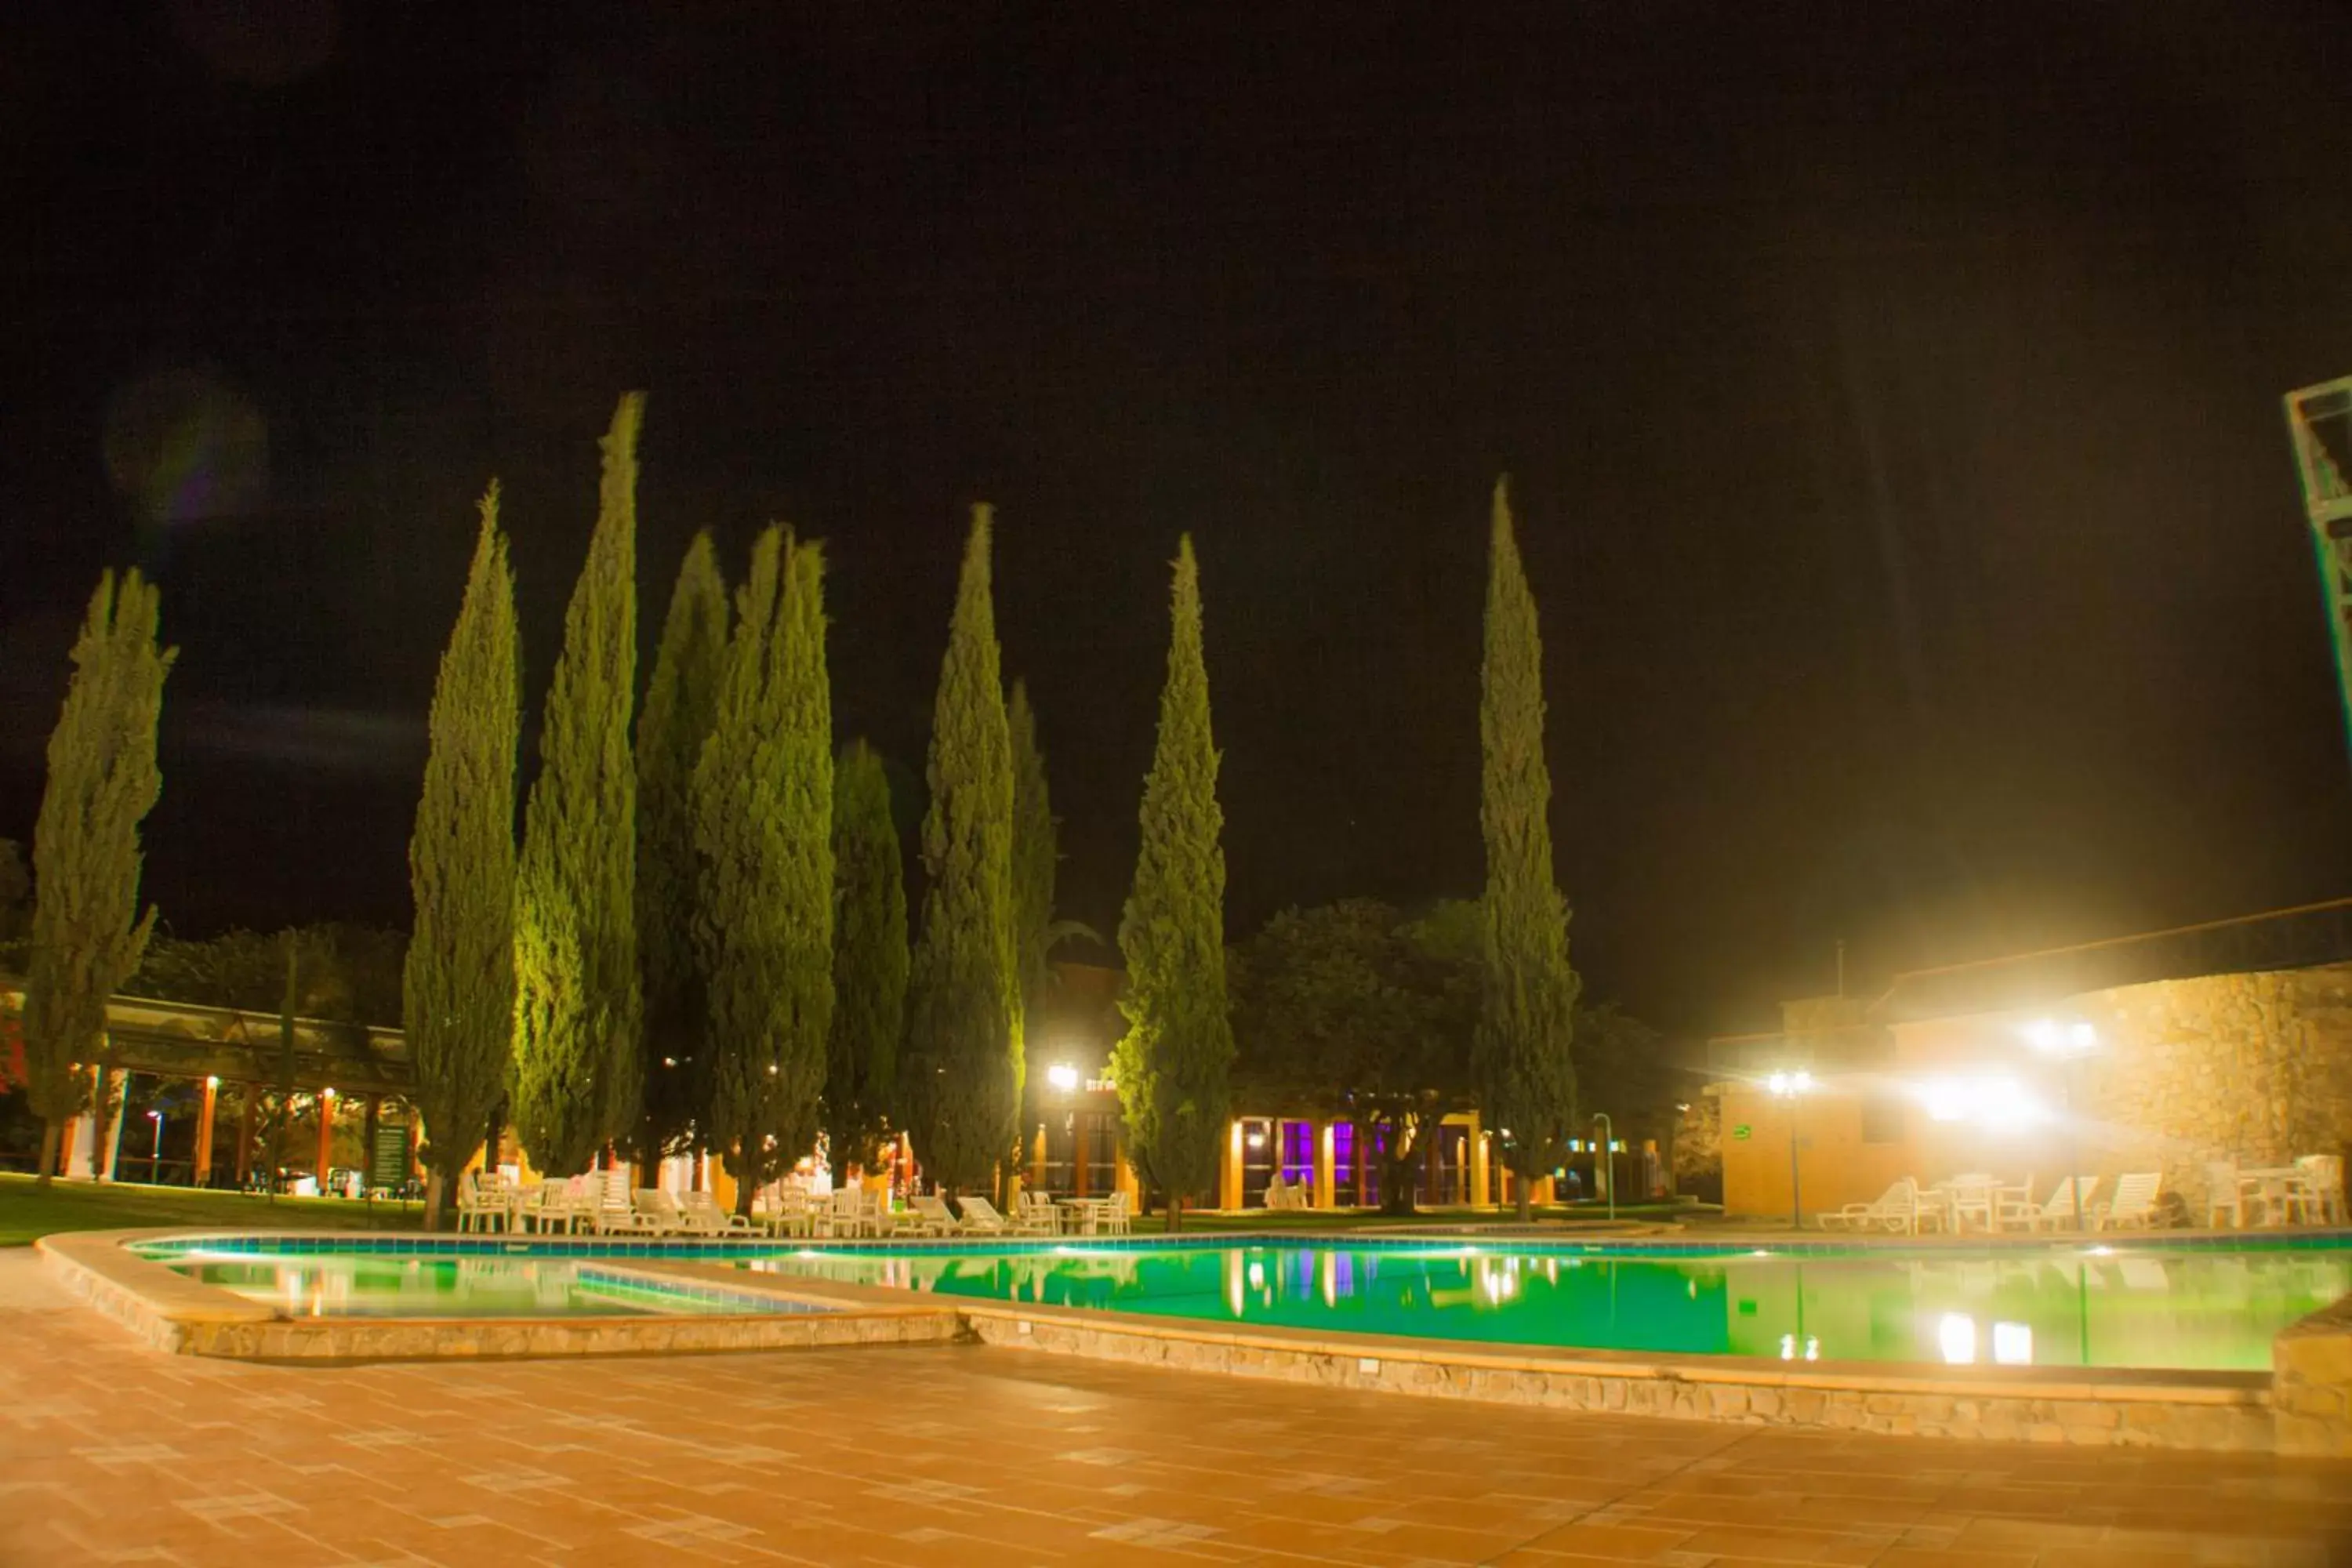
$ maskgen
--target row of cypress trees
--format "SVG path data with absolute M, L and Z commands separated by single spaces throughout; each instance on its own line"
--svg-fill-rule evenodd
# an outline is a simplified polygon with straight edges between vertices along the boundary
M 404 995 L 435 1202 L 505 1112 L 543 1169 L 576 1172 L 615 1143 L 652 1159 L 689 1137 L 725 1156 L 744 1196 L 825 1131 L 838 1157 L 894 1124 L 915 1131 L 932 1174 L 950 1190 L 981 1185 L 1018 1160 L 1026 1017 L 1043 987 L 1053 926 L 1055 829 L 1034 714 L 1019 681 L 1006 702 L 992 605 L 991 510 L 973 509 L 935 710 L 921 847 L 928 880 L 921 938 L 909 955 L 900 855 L 882 762 L 862 742 L 833 752 L 820 546 L 774 526 L 760 536 L 730 612 L 711 541 L 698 534 L 680 567 L 634 742 L 635 486 L 643 395 L 629 394 L 604 439 L 599 517 L 568 611 L 519 854 L 513 833 L 520 673 L 512 575 L 495 480 L 485 496 L 460 615 L 436 679 L 428 763 L 409 854 L 416 909 Z M 33 1104 L 48 1121 L 42 1173 L 87 1091 L 74 1068 L 103 1033 L 104 1001 L 137 964 L 154 916 L 137 914 L 138 826 L 160 790 L 153 740 L 173 651 L 157 645 L 157 595 L 136 572 L 102 578 L 78 641 L 35 843 L 37 888 L 25 1028 Z M 1222 831 L 1195 553 L 1186 535 L 1173 566 L 1170 648 L 1134 883 L 1120 922 L 1128 1026 L 1112 1058 L 1133 1159 L 1177 1204 L 1214 1185 L 1234 1048 L 1223 974 Z M 1517 552 L 1505 480 L 1494 492 L 1481 696 L 1484 995 L 1471 1065 L 1521 1194 L 1555 1163 L 1575 1108 L 1567 907 L 1553 878 L 1538 618 Z
M 952 1189 L 984 1185 L 1016 1155 L 1024 1020 L 1043 979 L 1054 910 L 1055 830 L 1034 715 L 1018 681 L 1006 703 L 991 599 L 991 513 L 974 509 L 938 693 L 921 849 L 929 881 L 920 938 L 909 952 L 901 855 L 882 760 L 860 741 L 835 756 L 825 657 L 822 549 L 778 526 L 761 535 L 731 605 L 708 535 L 689 545 L 665 621 L 633 744 L 635 452 L 643 399 L 629 395 L 605 435 L 600 517 L 568 612 L 519 855 L 511 843 L 519 676 L 510 570 L 493 490 L 483 503 L 475 563 L 436 690 L 426 780 L 410 854 L 418 919 L 409 957 L 408 1014 L 436 1193 L 462 1169 L 504 1108 L 535 1163 L 555 1174 L 585 1168 L 609 1145 L 651 1159 L 693 1143 L 720 1153 L 748 1194 L 824 1132 L 840 1157 L 852 1160 L 887 1128 L 912 1128 L 934 1176 Z

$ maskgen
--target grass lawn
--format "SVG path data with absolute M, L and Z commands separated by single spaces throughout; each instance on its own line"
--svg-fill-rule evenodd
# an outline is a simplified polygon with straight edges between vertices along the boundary
M 331 1198 L 268 1198 L 238 1194 L 140 1184 L 56 1182 L 46 1191 L 37 1190 L 31 1176 L 0 1173 L 0 1247 L 23 1246 L 52 1232 L 154 1226 L 226 1226 L 280 1228 L 416 1228 L 421 1223 L 422 1205 L 374 1204 Z

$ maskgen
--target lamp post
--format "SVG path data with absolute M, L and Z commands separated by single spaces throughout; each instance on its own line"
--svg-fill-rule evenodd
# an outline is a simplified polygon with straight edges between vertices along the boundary
M 1613 1125 L 1608 1113 L 1595 1113 L 1591 1121 L 1601 1130 L 1602 1135 L 1599 1141 L 1600 1161 L 1596 1169 L 1606 1193 L 1609 1218 L 1612 1223 L 1615 1217 L 1613 1153 Z
M 1802 1096 L 1811 1090 L 1812 1083 L 1809 1071 L 1799 1069 L 1792 1072 L 1774 1072 L 1768 1080 L 1768 1088 L 1774 1098 L 1788 1100 L 1789 1142 L 1791 1185 L 1791 1228 L 1801 1230 L 1801 1194 L 1799 1161 L 1798 1105 Z
M 2078 1165 L 2078 1128 L 2072 1112 L 2072 1095 L 2076 1063 L 2097 1051 L 2097 1031 L 2087 1022 L 2077 1020 L 2063 1025 L 2054 1019 L 2042 1018 L 2028 1024 L 2022 1031 L 2028 1042 L 2042 1054 L 2059 1062 L 2061 1070 L 2062 1113 L 2065 1130 L 2067 1182 L 2071 1191 L 2073 1225 L 2078 1235 L 2086 1229 Z
M 146 1114 L 153 1124 L 153 1142 L 151 1156 L 151 1183 L 160 1183 L 160 1168 L 161 1148 L 164 1120 L 163 1113 L 159 1109 L 150 1109 Z

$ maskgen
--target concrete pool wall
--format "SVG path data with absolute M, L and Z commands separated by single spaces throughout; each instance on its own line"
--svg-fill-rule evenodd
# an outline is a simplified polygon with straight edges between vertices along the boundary
M 186 1278 L 127 1248 L 134 1244 L 224 1234 L 180 1229 L 53 1236 L 37 1244 L 47 1264 L 77 1294 L 164 1352 L 268 1360 L 349 1360 L 691 1352 L 949 1342 L 1381 1393 L 1737 1424 L 1972 1439 L 2352 1457 L 2352 1297 L 2302 1320 L 2276 1336 L 2271 1373 L 1817 1362 L 1795 1366 L 1750 1358 L 1505 1345 L 1211 1322 L 961 1298 L 951 1303 L 895 1289 L 743 1272 L 723 1263 L 637 1249 L 596 1266 L 660 1289 L 712 1291 L 827 1309 L 624 1318 L 469 1320 L 289 1319 L 266 1305 Z M 350 1237 L 270 1237 L 325 1249 Z

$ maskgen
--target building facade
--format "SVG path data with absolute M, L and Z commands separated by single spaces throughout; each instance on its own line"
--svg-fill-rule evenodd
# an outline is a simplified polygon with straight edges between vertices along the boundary
M 1711 1094 L 1720 1101 L 1725 1208 L 1733 1215 L 1805 1215 L 1874 1198 L 1906 1175 L 1929 1184 L 1961 1172 L 1986 1172 L 2046 1196 L 2067 1172 L 2101 1177 L 2103 1194 L 2122 1173 L 2159 1171 L 2191 1218 L 2203 1221 L 2209 1163 L 2269 1167 L 2352 1149 L 2352 900 L 1899 975 L 1879 998 L 1814 998 L 1785 1005 L 1782 1031 L 1710 1042 Z

